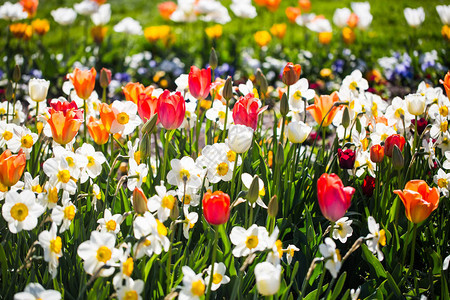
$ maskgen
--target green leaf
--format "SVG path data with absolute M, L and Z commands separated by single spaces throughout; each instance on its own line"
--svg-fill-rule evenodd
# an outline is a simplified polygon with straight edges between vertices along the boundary
M 332 294 L 331 297 L 332 300 L 337 299 L 342 289 L 345 282 L 347 273 L 345 272 L 343 272 L 339 278 L 336 284 L 335 289 L 334 289 Z
M 389 285 L 393 290 L 395 292 L 396 296 L 400 298 L 401 296 L 402 295 L 400 290 L 395 281 L 392 277 L 390 273 L 388 272 L 386 272 L 387 278 Z
M 363 258 L 371 265 L 378 277 L 381 277 L 386 278 L 386 271 L 385 271 L 383 266 L 379 260 L 373 254 L 364 243 L 361 246 L 363 253 Z

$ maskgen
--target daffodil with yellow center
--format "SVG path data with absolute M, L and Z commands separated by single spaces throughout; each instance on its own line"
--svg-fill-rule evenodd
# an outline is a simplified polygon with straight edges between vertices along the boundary
M 60 170 L 57 175 L 58 182 L 59 181 L 63 183 L 68 183 L 71 177 L 70 174 L 71 173 L 67 170 Z
M 75 215 L 75 207 L 74 205 L 70 205 L 64 208 L 64 218 L 70 221 L 72 221 L 74 219 Z
M 128 291 L 126 292 L 124 297 L 122 298 L 125 300 L 137 300 L 139 297 L 137 292 L 133 290 L 132 291 Z
M 448 121 L 443 121 L 442 123 L 441 121 L 440 128 L 441 132 L 446 132 L 448 129 Z
M 187 180 L 189 180 L 190 176 L 190 174 L 188 170 L 184 169 L 182 169 L 179 174 L 180 174 L 180 177 L 183 181 L 183 179 L 186 175 Z
M 385 231 L 386 230 L 382 229 L 378 232 L 375 232 L 375 237 L 379 237 L 378 242 L 381 246 L 385 246 L 386 244 L 386 240 Z
M 43 189 L 41 185 L 37 184 L 37 185 L 32 186 L 32 191 L 36 193 L 42 193 Z
M 184 195 L 182 198 L 182 200 L 185 205 L 189 205 L 191 203 L 192 199 L 191 195 Z
M 95 163 L 95 161 L 94 157 L 90 156 L 87 156 L 88 162 L 87 166 L 90 167 L 92 167 Z
M 157 232 L 161 235 L 166 236 L 168 232 L 168 231 L 164 224 L 157 219 L 156 218 L 157 228 Z
M 205 285 L 201 280 L 197 280 L 197 281 L 192 282 L 191 289 L 191 293 L 196 296 L 200 297 L 200 296 L 204 295 L 205 291 Z
M 136 151 L 134 154 L 134 158 L 137 164 L 140 164 L 141 156 L 141 155 L 140 151 Z
M 66 157 L 66 161 L 69 167 L 71 167 L 71 168 L 75 166 L 75 162 L 73 158 L 74 157 L 68 156 Z
M 129 277 L 130 277 L 133 271 L 134 267 L 134 263 L 133 258 L 129 257 L 123 264 L 122 266 L 123 274 Z
M 29 213 L 28 211 L 28 207 L 25 204 L 21 203 L 16 203 L 11 209 L 10 213 L 11 213 L 12 218 L 13 218 L 18 221 L 21 222 L 25 220 Z
M 98 261 L 105 263 L 111 259 L 112 254 L 111 250 L 107 247 L 106 246 L 102 246 L 98 248 L 96 257 Z
M 227 153 L 227 158 L 230 162 L 234 163 L 232 162 L 235 162 L 236 158 L 236 152 L 235 152 L 231 150 L 230 149 Z
M 31 148 L 33 145 L 33 139 L 31 135 L 27 134 L 28 135 L 24 135 L 21 139 L 21 146 L 25 148 Z
M 444 106 L 439 107 L 439 112 L 441 116 L 446 117 L 448 116 L 448 107 L 444 105 Z
M 358 84 L 354 81 L 353 81 L 349 84 L 349 88 L 352 90 L 356 90 L 358 86 Z
M 227 163 L 225 162 L 221 162 L 223 163 L 218 164 L 217 168 L 217 172 L 219 176 L 225 176 L 228 172 L 229 168 Z
M 405 112 L 403 108 L 399 108 L 395 110 L 395 117 L 399 119 L 401 118 L 401 116 L 405 115 Z
M 123 112 L 120 112 L 122 113 L 117 114 L 117 122 L 122 125 L 128 124 L 129 120 L 129 115 L 127 113 Z
M 55 187 L 51 189 L 50 190 L 48 193 L 48 202 L 56 204 L 58 201 L 58 191 L 56 187 Z
M 214 284 L 218 284 L 222 282 L 223 276 L 221 274 L 217 273 L 216 272 L 213 276 L 213 282 Z
M 445 178 L 440 178 L 437 183 L 440 188 L 444 188 L 448 186 L 448 180 Z
M 61 238 L 58 235 L 56 238 L 50 241 L 50 250 L 54 253 L 59 253 L 61 252 L 62 244 Z
M 161 206 L 168 209 L 172 210 L 174 206 L 175 202 L 175 197 L 172 195 L 167 195 L 163 197 L 161 202 Z
M 9 131 L 4 131 L 4 133 L 2 135 L 3 139 L 7 141 L 8 141 L 13 137 L 13 133 Z
M 220 120 L 224 120 L 226 115 L 227 114 L 223 111 L 219 111 L 218 114 Z
M 259 242 L 258 237 L 255 235 L 252 235 L 248 236 L 245 243 L 247 247 L 247 248 L 252 249 L 257 247 Z
M 106 229 L 109 231 L 115 231 L 116 229 L 117 224 L 116 221 L 112 220 L 110 220 L 106 222 Z

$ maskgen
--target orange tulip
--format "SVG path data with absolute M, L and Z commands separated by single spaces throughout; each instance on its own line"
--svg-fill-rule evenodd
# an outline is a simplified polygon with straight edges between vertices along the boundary
M 269 32 L 265 31 L 258 31 L 254 34 L 254 38 L 257 44 L 261 47 L 263 47 L 269 44 L 272 38 Z
M 83 121 L 83 110 L 79 110 L 75 102 L 61 101 L 56 101 L 51 103 L 50 102 L 51 107 L 48 111 L 50 115 L 47 119 L 47 123 L 50 125 L 52 133 L 53 140 L 57 143 L 63 146 L 70 143 L 77 134 L 80 127 Z
M 271 34 L 276 37 L 280 39 L 283 39 L 286 33 L 287 26 L 285 23 L 282 23 L 278 24 L 274 24 L 270 29 Z
M 278 9 L 281 2 L 281 0 L 266 0 L 266 7 L 267 7 L 269 11 L 274 12 Z
M 355 28 L 357 25 L 359 21 L 359 17 L 355 13 L 351 13 L 351 14 L 347 21 L 347 25 L 351 28 Z
M 12 155 L 11 151 L 7 148 L 0 156 L 0 184 L 4 186 L 10 187 L 14 185 L 18 182 L 22 175 L 24 171 L 26 164 L 26 157 L 24 153 L 23 154 L 23 149 L 20 149 L 17 155 Z
M 106 129 L 101 120 L 97 120 L 93 117 L 91 116 L 88 123 L 87 124 L 88 130 L 90 135 L 96 144 L 101 145 L 107 143 L 109 136 L 109 131 L 107 130 Z
M 430 188 L 425 181 L 421 180 L 410 180 L 406 185 L 403 191 L 401 190 L 394 190 L 394 193 L 398 195 L 402 201 L 405 207 L 405 213 L 408 219 L 413 223 L 417 224 L 427 219 L 430 214 L 438 207 L 439 201 L 439 192 L 436 187 Z
M 296 7 L 287 7 L 285 11 L 287 17 L 291 23 L 295 23 L 297 17 L 301 15 L 301 11 L 300 8 Z
M 98 25 L 100 26 L 95 26 L 91 28 L 91 35 L 93 39 L 96 44 L 101 44 L 103 41 L 107 33 L 108 29 L 106 26 L 104 26 Z
M 111 108 L 111 106 L 104 103 L 101 103 L 99 108 L 101 121 L 105 128 L 105 130 L 109 132 L 110 133 L 111 126 L 113 122 L 115 119 L 115 115 Z
M 93 67 L 91 70 L 82 70 L 75 68 L 74 72 L 68 75 L 68 77 L 71 81 L 74 86 L 76 92 L 79 97 L 85 100 L 89 98 L 93 91 L 95 86 L 95 80 L 97 72 Z
M 167 2 L 163 2 L 158 5 L 158 9 L 160 14 L 164 19 L 169 20 L 172 14 L 177 8 L 177 4 L 175 2 L 169 1 L 165 1 Z
M 332 32 L 320 32 L 318 37 L 321 44 L 326 45 L 330 43 L 332 39 Z
M 329 126 L 334 118 L 338 110 L 338 107 L 333 105 L 340 100 L 337 92 L 334 92 L 330 95 L 323 95 L 319 98 L 316 94 L 314 104 L 307 107 L 306 110 L 308 110 L 318 124 L 322 124 L 323 128 Z
M 450 71 L 448 71 L 444 78 L 444 80 L 443 81 L 441 78 L 440 83 L 443 84 L 448 98 L 450 99 Z
M 289 86 L 294 84 L 300 79 L 301 71 L 301 65 L 297 64 L 293 64 L 292 62 L 288 62 L 286 66 L 284 67 L 282 75 L 282 82 Z
M 37 19 L 33 21 L 31 25 L 32 25 L 34 32 L 39 35 L 42 36 L 46 34 L 49 31 L 50 27 L 49 21 L 45 19 Z
M 136 104 L 138 103 L 138 99 L 140 94 L 143 93 L 148 94 L 146 95 L 151 96 L 152 93 L 154 88 L 150 86 L 149 87 L 145 87 L 145 86 L 138 82 L 135 83 L 129 82 L 122 89 L 125 96 L 126 100 L 131 101 Z
M 352 44 L 355 42 L 356 38 L 356 36 L 354 32 L 351 28 L 347 27 L 344 27 L 342 31 L 342 36 L 344 43 L 348 44 L 346 45 Z
M 29 18 L 33 17 L 36 13 L 39 2 L 39 0 L 21 0 L 20 3 L 23 7 L 23 11 L 27 12 Z
M 308 12 L 311 8 L 311 4 L 310 0 L 299 0 L 298 3 L 300 7 L 303 11 Z

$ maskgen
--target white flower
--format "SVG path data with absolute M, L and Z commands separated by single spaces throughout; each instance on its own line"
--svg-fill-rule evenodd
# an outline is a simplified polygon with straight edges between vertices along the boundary
M 228 109 L 227 122 L 227 129 L 233 123 L 232 112 L 227 106 L 222 103 L 222 101 L 216 99 L 213 103 L 212 107 L 206 111 L 206 118 L 218 124 L 220 129 L 223 130 L 224 128 L 226 112 Z
M 352 224 L 352 220 L 348 220 L 348 217 L 343 217 L 336 221 L 336 222 L 332 232 L 333 238 L 334 239 L 339 239 L 342 243 L 346 243 L 348 237 L 352 236 L 353 230 L 351 226 L 350 225 Z
M 10 2 L 6 2 L 1 6 L 0 7 L 0 19 L 3 19 L 7 21 L 13 21 L 11 22 L 17 21 L 28 18 L 28 13 L 24 11 L 23 6 L 18 2 L 14 4 Z
M 120 254 L 120 250 L 115 248 L 115 237 L 112 233 L 92 231 L 90 240 L 86 241 L 79 245 L 77 252 L 80 257 L 84 260 L 84 269 L 89 275 L 93 275 L 101 268 L 103 268 L 98 276 L 107 277 L 113 274 L 115 269 L 111 266 L 119 259 Z M 106 265 L 108 267 L 102 267 Z
M 121 224 L 123 218 L 121 214 L 118 214 L 112 215 L 111 211 L 107 209 L 105 209 L 104 213 L 104 217 L 98 220 L 97 222 L 100 226 L 100 231 L 103 232 L 107 232 L 111 233 L 116 234 L 120 231 L 120 222 Z
M 67 192 L 63 192 L 62 203 L 63 206 L 57 206 L 53 208 L 51 216 L 52 220 L 59 226 L 61 225 L 60 229 L 60 233 L 62 233 L 67 230 L 70 226 L 74 218 L 77 211 L 76 207 L 70 200 L 69 194 Z
M 29 159 L 33 146 L 36 142 L 38 138 L 38 134 L 31 132 L 30 128 L 16 126 L 14 129 L 14 134 L 11 139 L 7 141 L 7 145 L 9 149 L 13 152 L 18 152 L 21 148 L 25 154 L 27 159 Z
M 323 18 L 315 18 L 305 25 L 310 30 L 318 33 L 325 32 L 332 32 L 332 28 L 330 23 L 327 19 Z
M 228 133 L 228 137 L 227 144 L 231 150 L 239 154 L 246 152 L 250 147 L 252 143 L 253 139 L 253 133 L 254 133 L 253 129 L 244 125 L 233 125 L 235 124 L 229 126 Z
M 155 195 L 148 199 L 147 206 L 149 211 L 153 212 L 157 211 L 158 219 L 162 222 L 166 221 L 170 215 L 171 210 L 173 209 L 174 205 L 177 205 L 177 201 L 175 197 L 177 192 L 173 191 L 167 191 L 163 181 L 161 181 L 161 185 L 155 187 L 157 195 Z
M 103 153 L 99 151 L 95 151 L 95 148 L 91 144 L 85 143 L 80 147 L 76 150 L 76 154 L 78 154 L 86 158 L 87 164 L 83 167 L 81 175 L 81 183 L 84 183 L 89 177 L 94 179 L 101 174 L 102 170 L 102 164 L 106 162 L 106 159 Z
M 259 227 L 254 223 L 250 228 L 246 229 L 242 227 L 238 226 L 233 228 L 230 234 L 230 239 L 232 243 L 236 246 L 232 252 L 235 257 L 239 257 L 246 256 L 254 252 L 258 251 L 262 251 L 266 248 L 267 244 L 268 237 L 268 233 L 265 227 Z
M 28 84 L 29 90 L 29 95 L 33 101 L 37 102 L 41 102 L 45 100 L 46 100 L 49 87 L 50 83 L 48 80 L 40 79 L 33 78 L 32 80 L 31 78 Z
M 437 11 L 441 20 L 444 25 L 450 25 L 450 5 L 437 5 L 436 7 L 436 11 Z
M 77 13 L 81 15 L 88 16 L 89 16 L 96 12 L 99 8 L 99 6 L 97 2 L 95 1 L 88 0 L 84 0 L 80 3 L 78 3 L 74 5 L 74 8 Z
M 111 8 L 110 4 L 104 4 L 99 7 L 98 11 L 91 15 L 91 19 L 95 26 L 103 26 L 107 24 L 110 20 L 111 16 Z
M 294 245 L 288 245 L 287 249 L 285 250 L 287 254 L 286 253 L 286 257 L 288 264 L 291 264 L 293 258 L 295 253 L 295 251 L 299 251 L 300 249 Z
M 57 268 L 59 264 L 59 259 L 62 255 L 62 244 L 61 237 L 57 236 L 57 225 L 53 222 L 50 231 L 42 231 L 39 235 L 39 244 L 43 247 L 44 251 L 44 260 L 49 263 L 49 272 L 52 276 L 52 278 L 55 278 L 57 274 Z
M 280 288 L 281 274 L 281 264 L 274 265 L 268 262 L 263 262 L 256 265 L 254 270 L 256 282 L 257 287 L 258 291 L 261 295 L 268 296 L 276 294 Z
M 14 300 L 36 300 L 40 299 L 51 300 L 60 300 L 61 296 L 60 292 L 53 290 L 46 290 L 38 283 L 29 283 L 23 292 L 16 293 L 14 296 Z
M 146 164 L 142 164 L 138 165 L 137 164 L 134 160 L 130 160 L 129 163 L 128 177 L 127 184 L 129 190 L 132 191 L 137 187 L 140 188 L 142 184 L 146 181 L 148 173 L 148 168 Z
M 7 123 L 4 121 L 0 121 L 0 146 L 3 148 L 6 143 L 14 137 L 14 129 L 18 126 L 12 123 Z M 6 114 L 7 112 L 5 108 L 1 107 L 0 110 L 0 114 Z
M 25 172 L 24 175 L 24 189 L 31 190 L 31 191 L 40 194 L 38 193 L 42 193 L 43 190 L 41 185 L 39 183 L 39 175 L 37 176 L 33 179 L 30 173 L 29 172 Z
M 197 164 L 207 168 L 207 174 L 208 180 L 212 183 L 216 183 L 222 180 L 227 182 L 231 180 L 232 178 L 235 163 L 236 155 L 233 151 L 230 150 L 226 144 L 222 143 L 216 143 L 212 145 L 206 145 L 202 150 L 202 155 L 197 158 Z M 228 158 L 229 154 L 230 152 L 230 161 Z
M 139 279 L 135 281 L 133 279 L 129 278 L 126 282 L 126 284 L 117 289 L 117 296 L 119 300 L 130 300 L 128 299 L 142 300 L 142 298 L 140 294 L 143 292 L 144 288 L 144 283 L 143 281 Z
M 416 93 L 418 94 L 410 94 L 405 97 L 405 100 L 407 104 L 407 108 L 409 113 L 415 116 L 419 116 L 424 113 L 425 109 L 426 99 L 423 95 Z
M 71 8 L 64 8 L 62 7 L 55 10 L 51 11 L 51 14 L 56 23 L 60 25 L 65 26 L 72 25 L 76 19 L 77 15 L 76 11 Z
M 423 8 L 421 7 L 420 7 L 416 9 L 410 8 L 405 8 L 404 11 L 404 15 L 407 22 L 409 26 L 415 28 L 421 25 L 425 19 L 425 13 Z
M 440 168 L 435 176 L 434 174 L 434 183 L 437 184 L 439 190 L 442 195 L 442 196 L 447 197 L 449 196 L 450 180 L 450 172 L 449 174 L 445 173 L 445 171 L 441 169 Z
M 119 101 L 115 100 L 111 106 L 112 111 L 114 112 L 115 118 L 111 125 L 111 133 L 120 133 L 123 135 L 127 135 L 133 132 L 137 126 L 138 126 L 142 123 L 141 119 L 137 115 L 137 105 L 130 101 Z
M 164 251 L 168 251 L 170 245 L 170 241 L 167 237 L 167 228 L 158 220 L 154 218 L 150 212 L 145 212 L 143 216 L 137 216 L 133 224 L 134 234 L 137 239 L 140 239 L 145 237 L 144 241 L 137 244 L 134 249 L 137 260 L 145 254 L 150 257 L 155 253 L 159 255 L 164 248 Z
M 347 26 L 347 22 L 351 14 L 351 13 L 350 9 L 346 8 L 339 8 L 335 10 L 333 17 L 333 21 L 336 26 L 341 28 Z
M 363 78 L 361 71 L 357 70 L 354 70 L 351 74 L 345 77 L 341 85 L 348 88 L 352 91 L 351 92 L 357 95 L 361 92 L 365 91 L 369 88 L 367 80 Z
M 395 97 L 392 101 L 390 106 L 386 110 L 385 117 L 387 118 L 389 126 L 396 126 L 400 129 L 403 129 L 403 119 L 406 126 L 410 124 L 412 119 L 415 117 L 409 113 L 407 105 L 405 101 L 399 97 Z
M 443 270 L 447 270 L 449 266 L 450 260 L 450 255 L 446 257 L 443 262 Z
M 200 201 L 199 189 L 190 187 L 186 187 L 186 189 L 183 188 L 185 187 L 180 187 L 177 189 L 177 193 L 179 201 L 183 203 L 185 207 L 194 206 L 192 207 L 198 206 L 198 205 Z
M 226 268 L 224 263 L 220 262 L 221 263 L 215 263 L 214 266 L 214 273 L 212 277 L 213 282 L 212 283 L 211 290 L 214 291 L 218 289 L 222 284 L 226 284 L 230 282 L 230 278 L 229 277 L 225 275 L 226 271 Z M 205 283 L 209 284 L 209 283 L 211 276 L 211 270 L 212 266 L 209 266 L 207 270 L 207 275 L 205 279 Z
M 255 7 L 251 5 L 251 0 L 246 0 L 248 1 L 242 0 L 233 0 L 232 5 L 231 3 L 230 8 L 237 17 L 244 18 L 252 19 L 256 17 L 257 16 L 257 12 Z
M 119 260 L 120 270 L 113 278 L 113 284 L 116 289 L 120 288 L 121 287 L 126 286 L 129 284 L 128 280 L 132 279 L 130 278 L 134 268 L 134 261 L 132 257 L 130 257 L 131 248 L 131 244 L 127 243 L 122 243 L 119 249 L 124 249 L 124 250 L 121 254 Z M 124 285 L 124 281 L 125 279 L 125 283 Z
M 29 231 L 35 228 L 37 224 L 37 219 L 44 212 L 44 208 L 36 202 L 35 194 L 31 191 L 25 190 L 20 193 L 11 190 L 5 194 L 5 202 L 2 208 L 2 213 L 3 217 L 8 223 L 9 230 L 13 233 L 17 233 L 23 230 Z
M 44 162 L 43 167 L 44 172 L 49 178 L 49 184 L 54 187 L 58 189 L 63 189 L 69 192 L 69 194 L 75 194 L 77 189 L 77 185 L 75 181 L 74 174 L 69 171 L 69 166 L 66 160 L 64 159 L 50 158 Z
M 185 223 L 183 223 L 183 234 L 186 239 L 189 239 L 189 230 L 194 227 L 195 224 L 198 220 L 198 214 L 195 212 L 190 212 L 189 214 L 186 208 L 185 213 Z
M 304 100 L 309 100 L 315 97 L 315 91 L 309 88 L 308 80 L 305 78 L 301 78 L 301 79 L 291 86 L 290 85 L 289 100 L 289 106 L 290 112 L 295 113 L 300 113 L 304 112 L 305 105 Z
M 126 17 L 117 24 L 114 27 L 114 31 L 117 32 L 121 33 L 125 33 L 129 35 L 142 35 L 143 31 L 141 26 L 139 22 L 130 17 Z
M 328 237 L 326 238 L 325 239 L 325 243 L 323 243 L 319 245 L 319 249 L 325 260 L 325 268 L 329 270 L 334 279 L 335 278 L 336 278 L 339 271 L 341 267 L 341 257 L 340 253 L 338 249 L 336 249 L 336 245 L 332 239 Z
M 308 137 L 312 129 L 309 125 L 306 124 L 301 121 L 291 121 L 287 126 L 287 136 L 290 142 L 293 143 L 303 143 Z
M 381 261 L 383 260 L 384 256 L 379 246 L 380 245 L 384 246 L 386 244 L 386 240 L 385 233 L 384 229 L 379 230 L 379 224 L 376 223 L 375 219 L 371 216 L 369 216 L 368 221 L 368 228 L 370 233 L 366 236 L 367 241 L 366 242 L 368 247 L 371 252 L 378 255 L 378 259 Z
M 181 300 L 195 300 L 200 299 L 200 297 L 204 295 L 206 288 L 205 282 L 202 277 L 202 273 L 196 274 L 191 268 L 187 266 L 182 266 L 183 278 L 183 286 L 180 291 L 178 299 Z
M 255 95 L 257 94 L 257 90 L 256 89 L 253 85 L 252 81 L 251 80 L 247 80 L 246 84 L 239 84 L 239 91 L 245 96 L 250 93 L 252 93 Z M 258 100 L 259 106 L 261 106 L 261 104 L 259 102 L 259 98 Z
M 356 291 L 353 289 L 352 288 L 350 292 L 351 298 L 353 300 L 357 300 L 359 296 L 360 292 L 360 288 L 358 286 L 358 290 L 357 288 Z
M 171 159 L 171 165 L 172 169 L 168 172 L 167 176 L 167 180 L 169 184 L 177 186 L 180 188 L 185 186 L 184 180 L 186 180 L 186 187 L 198 188 L 202 185 L 202 181 L 200 177 L 201 170 L 197 166 L 192 158 L 188 156 L 184 156 L 181 160 L 177 159 Z
M 363 30 L 367 29 L 370 25 L 373 19 L 373 17 L 370 12 L 370 3 L 368 2 L 352 2 L 351 5 L 352 10 L 353 10 L 358 17 L 359 18 L 357 26 L 358 28 Z
M 266 209 L 267 209 L 267 207 L 265 203 L 264 203 L 262 199 L 265 195 L 265 191 L 264 182 L 261 178 L 258 178 L 258 184 L 259 190 L 258 197 L 255 202 L 256 203 L 250 203 L 248 204 L 255 208 L 256 204 L 257 204 L 262 207 Z M 242 182 L 245 187 L 245 188 L 249 189 L 255 177 L 247 173 L 243 173 L 241 176 Z

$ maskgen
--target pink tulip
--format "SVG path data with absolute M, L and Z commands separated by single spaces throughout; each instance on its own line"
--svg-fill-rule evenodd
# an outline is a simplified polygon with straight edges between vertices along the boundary
M 260 108 L 260 104 L 259 100 L 254 97 L 254 94 L 250 93 L 245 96 L 246 97 L 241 97 L 238 101 L 233 108 L 233 119 L 235 124 L 245 125 L 252 128 L 256 130 L 257 126 L 258 116 L 266 110 L 267 106 Z
M 176 129 L 182 125 L 185 115 L 186 108 L 184 99 L 180 92 L 175 92 L 177 93 L 171 95 L 170 90 L 165 90 L 159 97 L 157 107 L 158 116 L 159 120 L 164 128 L 168 130 Z
M 344 216 L 347 210 L 351 204 L 351 199 L 355 191 L 354 187 L 344 187 L 342 182 L 340 178 L 335 174 L 329 174 L 325 173 L 317 180 L 317 194 L 320 208 L 323 214 L 326 218 L 332 222 L 335 222 Z
M 188 77 L 189 91 L 192 96 L 198 99 L 206 99 L 209 94 L 211 86 L 211 70 L 209 66 L 207 69 L 200 69 L 195 66 L 191 66 L 190 72 Z

